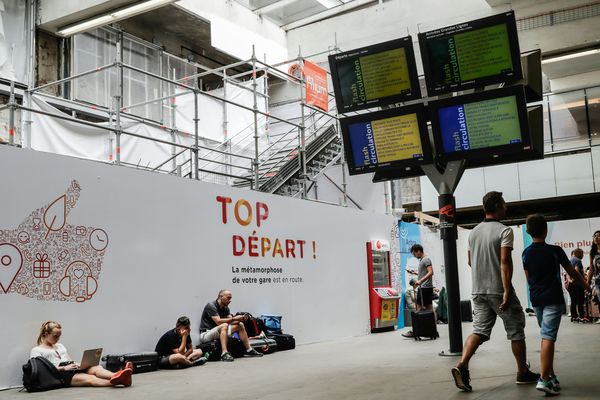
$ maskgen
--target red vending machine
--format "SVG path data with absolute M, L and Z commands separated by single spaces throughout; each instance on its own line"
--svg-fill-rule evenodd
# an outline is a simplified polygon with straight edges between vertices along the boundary
M 381 240 L 374 240 L 367 243 L 368 276 L 369 282 L 370 322 L 372 332 L 388 330 L 394 330 L 397 325 L 398 319 L 398 314 L 399 296 L 398 291 L 391 287 L 390 254 L 390 247 L 389 242 Z

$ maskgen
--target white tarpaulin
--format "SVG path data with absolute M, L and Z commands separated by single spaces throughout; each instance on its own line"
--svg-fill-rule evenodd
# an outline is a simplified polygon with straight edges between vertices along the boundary
M 36 150 L 106 162 L 115 159 L 116 145 L 114 133 L 103 128 L 108 123 L 97 123 L 98 128 L 40 114 L 32 113 L 31 147 Z M 190 146 L 194 145 L 194 96 L 190 94 L 176 97 L 176 115 L 175 122 L 178 129 L 177 133 L 124 118 L 122 124 L 123 131 L 154 139 Z M 121 138 L 120 158 L 122 162 L 146 168 L 154 168 L 168 160 L 173 154 L 181 152 L 183 148 L 173 146 L 134 136 L 123 134 Z M 199 117 L 199 145 L 204 145 L 224 142 L 225 138 L 223 131 L 223 103 L 204 95 L 198 95 Z M 253 151 L 253 112 L 228 104 L 228 112 L 229 132 L 237 133 L 243 131 L 232 141 L 235 152 L 243 151 L 243 147 L 251 145 Z M 227 85 L 228 99 L 242 104 L 248 107 L 253 107 L 253 93 L 235 85 Z M 207 154 L 207 150 L 200 150 L 200 157 L 216 160 L 222 162 L 228 161 L 235 165 L 250 166 L 249 160 L 225 156 L 218 153 Z M 35 95 L 32 100 L 33 108 L 46 112 L 58 114 L 62 112 Z M 177 166 L 190 159 L 190 151 L 186 151 L 177 158 Z M 171 171 L 176 166 L 171 162 L 167 162 L 161 169 Z M 204 169 L 210 170 L 222 168 L 220 165 L 211 164 Z M 265 111 L 265 104 L 262 100 L 258 106 L 261 111 Z M 218 96 L 223 96 L 223 89 L 213 92 Z M 258 90 L 262 90 L 264 80 L 260 79 Z M 265 131 L 261 126 L 260 136 Z M 242 173 L 237 169 L 236 174 Z M 223 151 L 228 150 L 222 146 Z
M 8 80 L 12 80 L 23 83 L 28 83 L 26 74 L 27 54 L 26 24 L 27 22 L 26 13 L 27 1 L 0 0 L 0 77 Z

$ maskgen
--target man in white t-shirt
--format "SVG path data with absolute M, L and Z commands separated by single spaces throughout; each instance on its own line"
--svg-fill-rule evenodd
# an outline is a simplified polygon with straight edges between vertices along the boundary
M 457 387 L 468 392 L 472 391 L 468 366 L 470 360 L 479 346 L 490 338 L 490 334 L 498 316 L 502 319 L 517 365 L 518 371 L 516 379 L 517 384 L 537 383 L 540 375 L 530 371 L 526 359 L 526 349 L 524 329 L 525 325 L 525 318 L 522 307 L 511 283 L 513 271 L 512 255 L 514 236 L 511 228 L 504 225 L 499 221 L 506 216 L 507 207 L 501 192 L 492 191 L 483 196 L 483 207 L 485 214 L 485 220 L 474 228 L 469 235 L 469 264 L 472 269 L 472 290 L 474 311 L 473 332 L 466 340 L 460 361 L 451 371 Z

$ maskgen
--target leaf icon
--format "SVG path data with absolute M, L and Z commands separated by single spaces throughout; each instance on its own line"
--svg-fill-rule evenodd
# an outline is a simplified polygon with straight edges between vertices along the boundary
M 45 239 L 46 239 L 51 231 L 57 231 L 61 230 L 64 226 L 66 222 L 66 210 L 67 205 L 66 202 L 66 195 L 62 195 L 53 202 L 48 206 L 44 213 L 44 224 L 48 230 Z

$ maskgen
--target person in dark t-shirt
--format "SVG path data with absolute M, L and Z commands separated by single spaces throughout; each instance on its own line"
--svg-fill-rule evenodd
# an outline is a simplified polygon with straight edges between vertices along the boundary
M 239 337 L 246 349 L 245 356 L 260 357 L 264 354 L 258 352 L 251 347 L 243 322 L 249 318 L 245 315 L 239 315 L 233 316 L 229 308 L 232 297 L 231 291 L 227 290 L 220 290 L 216 300 L 211 302 L 207 303 L 202 313 L 200 331 L 200 342 L 208 342 L 214 340 L 220 340 L 222 350 L 221 361 L 234 361 L 233 356 L 228 352 L 227 345 L 228 339 L 233 333 L 238 332 Z
M 568 284 L 567 289 L 570 297 L 571 303 L 570 309 L 571 313 L 571 322 L 588 322 L 584 310 L 584 305 L 585 299 L 583 287 L 576 282 L 572 278 L 568 278 Z M 571 265 L 573 266 L 577 273 L 584 277 L 584 271 L 582 261 L 584 254 L 582 248 L 577 248 L 571 252 L 572 256 L 570 260 Z
M 525 272 L 529 286 L 531 302 L 534 308 L 540 329 L 540 334 L 542 339 L 540 360 L 541 364 L 541 376 L 537 384 L 536 389 L 552 395 L 559 394 L 560 386 L 553 369 L 554 349 L 563 311 L 565 305 L 561 281 L 560 267 L 562 266 L 568 274 L 586 290 L 591 290 L 590 286 L 574 268 L 561 247 L 547 244 L 545 240 L 547 233 L 547 222 L 543 215 L 539 214 L 528 215 L 526 222 L 527 230 L 534 242 L 524 250 L 522 255 Z
M 189 335 L 191 330 L 190 326 L 190 321 L 188 317 L 182 316 L 177 320 L 175 329 L 172 329 L 163 334 L 156 345 L 155 350 L 158 354 L 160 358 L 159 363 L 160 368 L 166 369 L 185 368 L 206 363 L 207 359 L 203 354 L 202 350 L 198 349 L 194 350 L 191 339 Z

